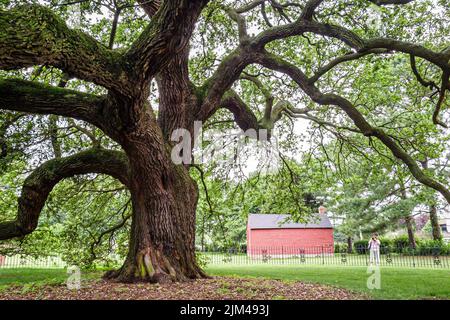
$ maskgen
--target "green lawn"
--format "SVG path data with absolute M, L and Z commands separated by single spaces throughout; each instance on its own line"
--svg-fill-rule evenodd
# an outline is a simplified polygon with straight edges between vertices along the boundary
M 366 284 L 368 276 L 366 267 L 307 266 L 273 265 L 249 265 L 245 266 L 227 265 L 210 265 L 207 269 L 208 274 L 215 275 L 249 277 L 260 277 L 293 281 L 298 280 L 333 285 L 365 293 L 376 299 L 422 299 L 437 298 L 450 299 L 450 270 L 395 268 L 391 267 L 381 268 L 381 290 L 368 290 Z M 0 269 L 0 290 L 4 290 L 10 285 L 22 285 L 26 289 L 32 286 L 38 286 L 46 284 L 53 284 L 64 283 L 68 276 L 64 269 L 22 269 Z M 99 278 L 104 271 L 82 272 L 82 280 Z
M 6 289 L 10 286 L 17 285 L 24 286 L 24 288 L 32 286 L 37 286 L 51 284 L 62 284 L 67 280 L 68 276 L 65 269 L 47 269 L 27 268 L 7 269 L 9 268 L 1 269 L 0 267 L 0 291 Z M 90 272 L 82 272 L 82 280 L 94 279 L 100 277 L 103 272 Z
M 212 275 L 216 275 L 248 277 L 260 277 L 293 281 L 298 280 L 333 285 L 365 293 L 376 299 L 429 299 L 431 298 L 450 299 L 450 270 L 422 269 L 383 267 L 381 269 L 381 290 L 369 290 L 367 287 L 367 280 L 369 276 L 366 267 L 311 266 L 267 265 L 242 265 L 238 266 L 228 265 L 211 265 L 207 268 L 207 272 Z

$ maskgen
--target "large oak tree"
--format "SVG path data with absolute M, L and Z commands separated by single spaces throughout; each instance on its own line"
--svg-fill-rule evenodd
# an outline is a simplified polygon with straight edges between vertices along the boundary
M 199 190 L 189 174 L 189 164 L 176 165 L 170 160 L 174 142 L 170 140 L 173 131 L 182 127 L 193 134 L 195 121 L 206 122 L 224 109 L 232 113 L 235 123 L 242 129 L 273 129 L 276 122 L 285 117 L 296 118 L 302 117 L 329 127 L 343 129 L 364 135 L 369 139 L 375 138 L 406 166 L 419 182 L 437 191 L 450 203 L 450 190 L 422 168 L 418 160 L 405 149 L 391 133 L 373 123 L 357 104 L 340 92 L 320 89 L 320 80 L 342 64 L 365 58 L 370 55 L 407 55 L 410 59 L 411 69 L 418 83 L 438 92 L 434 110 L 429 116 L 435 125 L 446 127 L 441 115 L 449 85 L 450 63 L 450 47 L 442 50 L 396 38 L 379 37 L 347 23 L 338 24 L 340 17 L 355 13 L 344 12 L 346 7 L 361 10 L 368 6 L 391 7 L 415 5 L 411 0 L 352 1 L 337 6 L 331 1 L 318 0 L 281 2 L 272 0 L 235 1 L 183 0 L 139 0 L 134 1 L 105 1 L 112 5 L 115 13 L 108 44 L 103 43 L 84 32 L 69 28 L 52 7 L 36 4 L 9 5 L 0 10 L 0 69 L 7 71 L 40 66 L 55 67 L 65 74 L 59 86 L 51 86 L 35 81 L 20 80 L 9 77 L 0 80 L 0 109 L 32 114 L 54 115 L 83 121 L 97 127 L 121 147 L 121 151 L 97 147 L 64 157 L 59 156 L 40 165 L 24 182 L 16 220 L 0 223 L 0 240 L 23 236 L 35 231 L 40 213 L 52 189 L 63 179 L 81 174 L 100 173 L 114 177 L 130 190 L 132 204 L 132 220 L 128 254 L 122 268 L 107 276 L 121 280 L 179 281 L 206 276 L 196 263 L 194 242 L 196 208 Z M 238 43 L 234 49 L 227 48 L 227 54 L 201 83 L 194 83 L 189 71 L 190 43 L 196 25 L 202 14 L 210 15 L 215 10 L 221 11 L 237 28 Z M 273 46 L 278 42 L 308 35 L 319 36 L 334 46 L 346 47 L 346 52 L 320 64 L 317 70 L 302 71 L 301 66 L 278 53 Z M 284 99 L 276 99 L 258 78 L 264 74 L 250 74 L 245 70 L 257 65 L 290 79 L 295 86 L 295 90 L 303 93 L 313 102 L 310 107 L 298 108 Z M 121 10 L 144 10 L 149 19 L 139 36 L 129 45 L 114 49 L 114 40 Z M 264 110 L 259 117 L 233 87 L 238 81 L 250 81 L 264 94 Z M 325 110 L 337 109 L 351 122 L 343 128 L 340 123 L 331 123 L 313 116 L 315 105 Z M 66 89 L 68 79 L 79 79 L 103 88 L 107 94 L 101 95 Z M 419 59 L 438 71 L 440 82 L 425 80 L 417 64 Z M 152 105 L 149 98 L 153 79 L 158 85 L 158 105 Z M 255 15 L 263 21 L 255 27 Z M 329 17 L 338 17 L 335 22 L 330 22 Z M 308 39 L 309 47 L 316 44 Z

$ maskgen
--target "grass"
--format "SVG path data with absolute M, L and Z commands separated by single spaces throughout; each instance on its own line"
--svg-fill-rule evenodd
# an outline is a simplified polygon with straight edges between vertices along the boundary
M 369 276 L 365 267 L 313 266 L 271 265 L 225 265 L 209 265 L 206 271 L 211 275 L 249 277 L 258 277 L 291 281 L 304 281 L 331 285 L 348 289 L 366 294 L 375 299 L 450 299 L 450 270 L 399 268 L 389 267 L 381 268 L 381 290 L 368 290 L 366 283 Z M 21 268 L 17 269 L 0 269 L 0 290 L 4 290 L 10 286 L 22 286 L 25 291 L 44 285 L 53 284 L 61 284 L 65 282 L 68 276 L 65 269 L 34 269 Z M 98 279 L 102 275 L 103 271 L 87 272 L 82 272 L 82 280 Z
M 391 267 L 381 268 L 381 289 L 368 290 L 367 285 L 367 280 L 370 275 L 365 267 L 314 266 L 264 265 L 211 265 L 207 267 L 207 272 L 212 275 L 248 277 L 258 277 L 291 281 L 304 281 L 331 285 L 348 289 L 366 294 L 373 298 L 378 299 L 450 299 L 450 270 L 398 268 Z
M 11 286 L 23 286 L 24 290 L 34 287 L 57 284 L 64 284 L 69 275 L 67 273 L 65 269 L 47 269 L 25 268 L 10 269 L 6 268 L 4 269 L 0 269 L 0 291 L 4 290 Z M 95 279 L 101 276 L 102 272 L 91 272 L 82 273 L 82 280 Z

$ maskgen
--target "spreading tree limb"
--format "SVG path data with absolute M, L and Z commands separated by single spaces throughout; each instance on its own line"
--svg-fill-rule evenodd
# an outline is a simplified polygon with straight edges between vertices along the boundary
M 21 195 L 18 201 L 18 214 L 16 220 L 12 221 L 0 222 L 0 240 L 4 240 L 24 236 L 32 232 L 37 226 L 40 213 L 47 199 L 49 194 L 57 183 L 66 178 L 76 175 L 92 173 L 100 173 L 109 175 L 118 179 L 125 185 L 129 185 L 129 169 L 127 157 L 122 152 L 100 149 L 91 149 L 68 157 L 55 159 L 47 161 L 32 172 L 26 179 L 23 186 Z
M 93 124 L 102 127 L 101 109 L 106 98 L 62 88 L 54 87 L 30 81 L 15 79 L 0 79 L 0 109 L 24 112 L 36 114 L 50 114 L 73 118 L 85 121 Z
M 122 93 L 126 87 L 127 79 L 123 72 L 121 54 L 108 48 L 83 32 L 71 29 L 50 9 L 43 6 L 33 4 L 17 6 L 9 10 L 0 9 L 0 69 L 11 70 L 39 65 L 50 65 L 62 70 L 70 75 L 86 81 L 94 83 L 109 89 L 114 89 Z
M 404 150 L 386 133 L 382 129 L 372 126 L 352 103 L 348 100 L 336 94 L 324 94 L 315 86 L 309 83 L 306 75 L 298 68 L 294 65 L 272 54 L 265 52 L 262 56 L 260 62 L 262 65 L 270 69 L 285 73 L 292 78 L 307 95 L 315 102 L 321 105 L 335 105 L 342 109 L 353 122 L 358 129 L 367 137 L 376 137 L 391 151 L 393 155 L 407 165 L 411 173 L 418 181 L 442 194 L 446 200 L 450 203 L 450 191 L 442 184 L 430 177 L 426 175 L 413 158 Z

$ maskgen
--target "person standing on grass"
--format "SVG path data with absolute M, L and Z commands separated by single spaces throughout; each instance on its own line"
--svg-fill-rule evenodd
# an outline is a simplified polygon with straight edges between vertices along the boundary
M 376 265 L 379 265 L 380 261 L 380 241 L 378 238 L 378 234 L 376 233 L 374 233 L 369 241 L 368 246 L 370 254 L 370 263 L 371 265 L 375 262 Z

